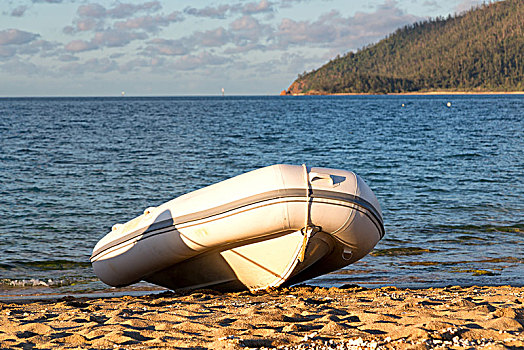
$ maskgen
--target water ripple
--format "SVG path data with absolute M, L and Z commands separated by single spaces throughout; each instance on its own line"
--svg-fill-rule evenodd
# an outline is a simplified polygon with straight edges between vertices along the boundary
M 347 97 L 235 97 L 217 98 L 197 97 L 163 98 L 62 98 L 0 99 L 0 248 L 0 280 L 20 286 L 29 281 L 65 281 L 61 288 L 78 283 L 85 288 L 104 288 L 94 276 L 88 262 L 92 247 L 117 222 L 124 222 L 140 214 L 144 208 L 160 204 L 174 197 L 259 167 L 279 163 L 306 164 L 353 170 L 363 177 L 373 189 L 382 205 L 387 233 L 374 252 L 356 264 L 336 273 L 318 278 L 315 283 L 331 285 L 350 281 L 372 285 L 427 286 L 455 284 L 523 284 L 524 228 L 524 101 L 521 96 L 351 96 Z M 446 101 L 452 101 L 453 108 L 445 107 Z

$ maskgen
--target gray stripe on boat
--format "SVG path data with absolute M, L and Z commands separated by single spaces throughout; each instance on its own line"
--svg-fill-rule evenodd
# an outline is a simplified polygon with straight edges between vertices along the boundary
M 133 239 L 139 236 L 173 226 L 185 224 L 219 215 L 251 205 L 271 200 L 294 197 L 303 197 L 306 191 L 310 191 L 308 196 L 304 197 L 303 200 L 309 200 L 309 198 L 328 199 L 338 200 L 354 204 L 363 208 L 370 212 L 379 229 L 381 238 L 383 237 L 385 232 L 382 218 L 377 209 L 371 203 L 360 197 L 350 194 L 326 190 L 314 190 L 302 188 L 294 189 L 282 189 L 265 192 L 231 202 L 217 207 L 156 222 L 145 228 L 140 229 L 127 234 L 105 245 L 93 252 L 90 260 L 105 251 L 122 243 Z

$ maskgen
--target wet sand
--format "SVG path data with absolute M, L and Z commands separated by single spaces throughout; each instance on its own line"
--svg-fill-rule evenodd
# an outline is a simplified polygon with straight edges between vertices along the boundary
M 208 290 L 202 290 L 183 295 L 170 292 L 140 296 L 83 298 L 68 297 L 52 300 L 0 301 L 0 348 L 49 349 L 61 348 L 148 349 L 154 348 L 183 349 L 238 349 L 249 348 L 316 349 L 410 349 L 449 348 L 524 349 L 524 287 L 455 287 L 420 289 L 400 289 L 389 287 L 369 290 L 356 286 L 347 286 L 340 288 L 323 288 L 301 286 L 254 294 L 244 292 L 223 294 Z

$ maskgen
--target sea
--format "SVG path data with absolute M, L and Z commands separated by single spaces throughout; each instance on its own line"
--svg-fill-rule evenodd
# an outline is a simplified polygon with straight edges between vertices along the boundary
M 151 293 L 162 289 L 144 282 L 124 288 L 111 288 L 96 278 L 89 260 L 94 245 L 117 223 L 123 223 L 141 214 L 145 208 L 159 205 L 178 196 L 257 168 L 280 163 L 337 168 L 354 171 L 362 177 L 375 193 L 382 207 L 386 234 L 371 253 L 360 261 L 341 270 L 310 280 L 307 284 L 328 287 L 354 285 L 370 288 L 393 286 L 404 288 L 424 288 L 450 286 L 499 285 L 524 286 L 524 95 L 456 95 L 380 96 L 255 96 L 0 98 L 0 297 L 70 295 Z

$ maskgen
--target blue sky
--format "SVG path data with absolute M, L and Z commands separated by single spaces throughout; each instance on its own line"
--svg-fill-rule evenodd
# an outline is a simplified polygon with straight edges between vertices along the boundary
M 479 4 L 481 0 L 240 0 L 233 1 L 181 0 L 172 1 L 38 0 L 3 0 L 0 4 L 0 96 L 119 96 L 123 90 L 127 96 L 170 95 L 219 95 L 222 88 L 230 95 L 277 94 L 294 80 L 298 74 L 318 67 L 333 57 L 377 41 L 401 26 L 430 17 L 459 13 Z

